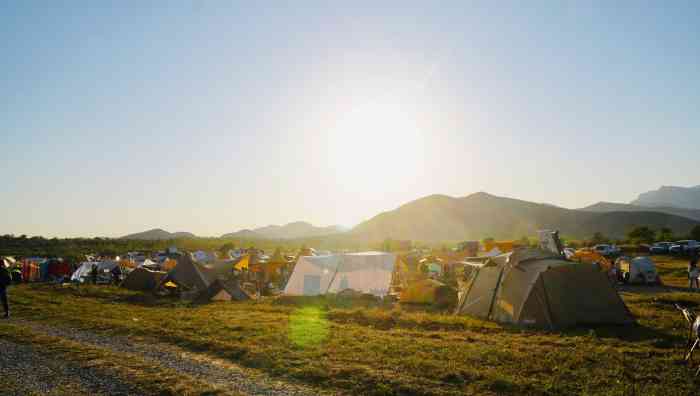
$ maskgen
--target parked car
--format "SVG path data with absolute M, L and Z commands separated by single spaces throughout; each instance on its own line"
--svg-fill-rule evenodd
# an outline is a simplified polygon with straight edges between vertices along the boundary
M 693 240 L 681 240 L 674 243 L 669 249 L 669 253 L 676 254 L 687 254 L 693 251 L 697 251 L 700 247 L 700 242 Z
M 598 244 L 593 247 L 594 250 L 601 255 L 607 257 L 618 255 L 620 252 L 619 247 L 618 249 L 615 245 L 603 244 Z
M 668 254 L 670 247 L 674 244 L 671 242 L 658 242 L 653 244 L 653 245 L 649 247 L 649 252 L 652 254 Z
M 617 260 L 615 264 L 619 269 L 623 280 L 626 284 L 627 283 L 654 285 L 662 284 L 655 265 L 651 258 L 646 256 L 632 258 L 626 257 L 622 257 Z

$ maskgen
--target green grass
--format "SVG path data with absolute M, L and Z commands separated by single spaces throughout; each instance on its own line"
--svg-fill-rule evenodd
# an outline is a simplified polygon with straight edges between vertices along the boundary
M 321 298 L 289 299 L 273 301 L 191 305 L 172 300 L 156 300 L 149 296 L 108 287 L 59 288 L 39 285 L 29 285 L 11 289 L 16 316 L 25 319 L 135 337 L 151 337 L 195 351 L 203 352 L 278 376 L 358 394 L 378 395 L 545 394 L 671 395 L 693 393 L 697 387 L 692 370 L 680 362 L 684 345 L 685 323 L 672 304 L 678 302 L 693 306 L 700 306 L 700 293 L 668 293 L 626 292 L 621 294 L 638 321 L 638 326 L 581 328 L 558 332 L 525 330 L 447 313 L 427 312 L 367 304 L 357 307 L 342 301 Z M 667 284 L 682 283 L 684 261 L 665 260 L 660 269 Z

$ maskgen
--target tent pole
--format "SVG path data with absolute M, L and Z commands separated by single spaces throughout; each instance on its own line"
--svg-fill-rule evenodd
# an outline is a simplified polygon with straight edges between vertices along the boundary
M 491 319 L 491 315 L 493 306 L 495 302 L 496 296 L 499 289 L 504 270 L 504 268 L 501 268 L 495 289 L 494 289 L 487 317 L 489 319 Z

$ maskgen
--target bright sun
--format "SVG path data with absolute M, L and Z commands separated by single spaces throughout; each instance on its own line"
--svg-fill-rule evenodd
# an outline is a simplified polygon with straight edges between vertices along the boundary
M 401 106 L 399 101 L 377 100 L 350 109 L 346 112 L 339 115 L 337 122 L 330 132 L 329 151 L 330 159 L 329 164 L 333 165 L 336 176 L 346 183 L 354 183 L 357 187 L 376 188 L 390 180 L 397 182 L 407 182 L 416 177 L 415 173 L 422 162 L 423 154 L 423 137 L 415 112 Z

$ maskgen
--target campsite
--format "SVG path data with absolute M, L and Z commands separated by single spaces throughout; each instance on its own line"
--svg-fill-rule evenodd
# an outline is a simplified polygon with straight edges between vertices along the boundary
M 395 395 L 406 394 L 447 395 L 474 394 L 667 394 L 688 394 L 698 383 L 683 358 L 687 329 L 674 304 L 695 308 L 700 306 L 700 294 L 686 289 L 685 258 L 668 255 L 642 256 L 655 263 L 662 285 L 642 285 L 632 282 L 610 282 L 602 264 L 573 261 L 544 249 L 562 242 L 549 238 L 537 248 L 518 246 L 518 242 L 461 242 L 449 253 L 415 251 L 406 253 L 367 252 L 317 255 L 313 249 L 300 250 L 283 285 L 257 289 L 252 276 L 269 281 L 282 274 L 288 260 L 278 249 L 270 256 L 255 248 L 229 252 L 236 259 L 222 260 L 214 255 L 181 253 L 171 269 L 156 268 L 157 262 L 142 256 L 136 268 L 124 268 L 126 274 L 120 285 L 75 276 L 72 282 L 24 282 L 12 288 L 13 320 L 0 323 L 0 335 L 13 343 L 40 348 L 43 358 L 52 357 L 114 379 L 123 388 L 147 394 L 341 394 Z M 462 280 L 472 279 L 452 294 L 433 272 L 456 267 Z M 71 383 L 59 380 L 53 386 L 58 394 L 90 393 L 90 381 Z M 580 257 L 604 259 L 592 250 L 578 250 Z M 80 264 L 74 273 L 83 274 L 86 266 Z M 401 285 L 407 286 L 399 294 L 390 292 Z M 448 266 L 450 256 L 459 262 Z M 22 390 L 22 380 L 13 385 Z
M 242 1 L 238 0 L 72 1 L 5 0 L 0 4 L 1 89 L 0 132 L 0 396 L 443 396 L 696 395 L 700 389 L 700 80 L 700 2 L 512 1 Z

